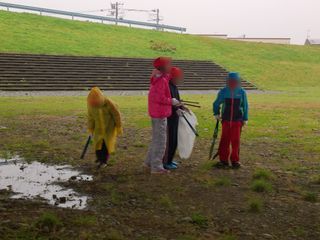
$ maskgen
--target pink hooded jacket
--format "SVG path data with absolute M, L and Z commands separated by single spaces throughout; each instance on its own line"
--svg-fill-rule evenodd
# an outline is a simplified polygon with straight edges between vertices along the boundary
M 148 98 L 148 108 L 149 114 L 151 118 L 166 118 L 170 116 L 172 112 L 172 100 L 170 91 L 169 86 L 170 75 L 168 74 L 157 74 L 151 77 L 149 93 Z

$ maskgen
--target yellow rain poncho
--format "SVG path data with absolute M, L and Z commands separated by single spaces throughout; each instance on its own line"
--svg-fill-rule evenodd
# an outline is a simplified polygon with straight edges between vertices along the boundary
M 109 153 L 113 153 L 115 150 L 117 136 L 121 135 L 123 131 L 122 126 L 120 113 L 118 109 L 112 101 L 106 97 L 104 97 L 100 89 L 96 87 L 93 87 L 90 92 L 87 99 L 88 103 L 88 129 L 93 135 L 93 139 L 95 150 L 101 150 L 103 141 L 104 140 L 106 144 Z M 90 104 L 91 102 L 100 103 L 94 107 Z

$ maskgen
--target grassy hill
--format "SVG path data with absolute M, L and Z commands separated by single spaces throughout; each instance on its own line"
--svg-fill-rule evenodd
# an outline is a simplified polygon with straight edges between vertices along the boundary
M 294 91 L 315 90 L 314 86 L 319 86 L 320 70 L 320 48 L 313 47 L 248 43 L 225 40 L 203 38 L 195 36 L 161 32 L 117 26 L 60 19 L 29 14 L 15 13 L 0 11 L 0 52 L 33 53 L 75 55 L 143 57 L 154 57 L 160 55 L 168 55 L 178 59 L 212 60 L 231 70 L 241 72 L 246 79 L 267 90 L 279 90 Z

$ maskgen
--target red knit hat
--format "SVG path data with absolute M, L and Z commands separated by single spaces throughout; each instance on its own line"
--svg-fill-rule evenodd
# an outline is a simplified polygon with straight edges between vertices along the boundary
M 176 67 L 172 67 L 171 72 L 171 76 L 173 79 L 178 78 L 184 77 L 183 76 L 183 72 L 180 68 Z
M 170 64 L 172 60 L 170 59 L 172 58 L 164 57 L 160 57 L 156 59 L 155 59 L 153 63 L 153 66 L 157 69 L 164 67 L 169 64 Z

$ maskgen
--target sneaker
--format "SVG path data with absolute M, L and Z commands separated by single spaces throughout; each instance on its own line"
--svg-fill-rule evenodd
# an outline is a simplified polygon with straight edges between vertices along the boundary
M 151 173 L 152 174 L 166 174 L 170 173 L 170 171 L 165 169 L 160 169 L 156 170 L 152 170 Z
M 176 165 L 172 163 L 170 164 L 164 164 L 164 168 L 168 170 L 174 170 L 178 168 L 177 165 Z
M 107 167 L 107 163 L 99 163 L 97 167 L 98 169 L 102 169 Z
M 241 166 L 242 165 L 238 162 L 233 162 L 232 164 L 232 168 L 235 169 L 239 169 Z
M 229 167 L 229 166 L 228 162 L 221 161 L 215 164 L 216 169 L 217 168 L 220 169 L 224 169 Z
M 171 163 L 177 166 L 179 165 L 179 163 L 175 161 L 174 161 Z

